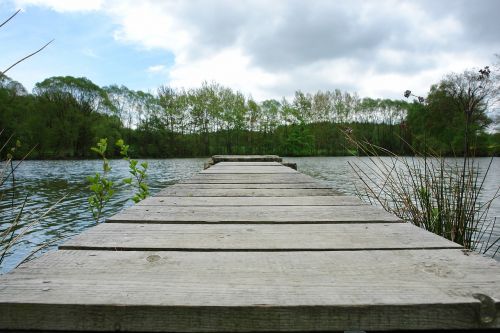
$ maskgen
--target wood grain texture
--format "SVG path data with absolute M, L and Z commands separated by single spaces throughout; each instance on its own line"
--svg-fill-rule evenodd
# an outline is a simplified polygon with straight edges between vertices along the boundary
M 65 249 L 138 250 L 213 251 L 295 251 L 328 250 L 407 249 L 451 248 L 461 248 L 461 246 L 408 223 L 391 223 L 376 225 L 367 223 L 353 224 L 327 224 L 311 225 L 297 224 L 284 226 L 276 225 L 234 224 L 206 224 L 202 225 L 180 224 L 158 224 L 104 223 L 87 230 L 63 244 L 58 248 Z
M 216 165 L 204 170 L 200 172 L 203 174 L 298 174 L 298 171 L 288 167 L 282 166 L 281 167 L 275 166 L 262 166 L 242 167 L 244 166 L 238 167 L 218 167 Z
M 281 163 L 277 162 L 220 162 L 215 165 L 217 166 L 222 166 L 239 167 L 258 166 L 283 166 Z
M 294 183 L 304 183 L 319 182 L 311 177 L 300 173 L 278 174 L 221 174 L 199 173 L 191 178 L 180 182 L 181 183 L 257 183 L 273 183 L 277 184 Z
M 244 183 L 246 184 L 228 183 L 186 183 L 171 185 L 168 189 L 184 189 L 188 190 L 205 189 L 328 189 L 333 190 L 333 188 L 327 184 L 323 183 L 316 182 L 312 183 L 285 183 L 281 184 L 271 183 Z
M 276 155 L 215 155 L 211 158 L 214 163 L 225 162 L 282 162 L 282 158 Z
M 173 187 L 169 187 L 157 193 L 156 196 L 176 196 L 199 197 L 207 197 L 211 196 L 216 197 L 290 197 L 298 196 L 300 197 L 307 196 L 318 196 L 339 195 L 339 193 L 333 190 L 321 188 L 307 189 L 280 189 L 282 188 L 275 189 L 271 188 L 271 189 L 264 188 L 264 189 L 194 189 L 188 189 Z
M 369 251 L 307 252 L 216 252 L 56 251 L 45 255 L 0 278 L 0 329 L 21 329 L 121 331 L 218 332 L 363 330 L 491 328 L 500 328 L 500 317 L 495 313 L 500 306 L 500 266 L 497 262 L 474 254 L 466 255 L 460 250 L 408 250 L 402 251 Z
M 350 206 L 365 205 L 359 198 L 351 196 L 314 196 L 292 197 L 185 197 L 156 196 L 147 198 L 139 202 L 136 206 L 193 206 L 191 207 L 200 206 L 333 206 L 348 205 Z
M 280 163 L 274 162 L 220 162 L 210 167 L 213 169 L 265 169 L 263 170 L 270 169 L 284 169 L 289 168 Z
M 367 205 L 353 206 L 263 206 L 257 207 L 249 206 L 227 207 L 229 206 L 211 207 L 196 206 L 190 207 L 154 206 L 143 206 L 135 205 L 109 218 L 107 222 L 118 222 L 167 223 L 181 223 L 185 222 L 196 223 L 243 223 L 248 222 L 263 223 L 319 223 L 330 222 L 334 223 L 355 222 L 400 222 L 400 219 L 380 208 Z

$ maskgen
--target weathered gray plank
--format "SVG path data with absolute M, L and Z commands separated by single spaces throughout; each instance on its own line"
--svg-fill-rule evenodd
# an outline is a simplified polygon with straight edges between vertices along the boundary
M 245 166 L 243 167 L 254 166 L 283 166 L 281 163 L 277 162 L 220 162 L 214 165 L 215 166 L 223 166 L 238 167 Z
M 242 167 L 244 166 L 238 167 L 218 167 L 216 165 L 200 172 L 203 174 L 215 174 L 213 173 L 220 174 L 298 174 L 298 171 L 288 167 L 283 166 L 279 167 L 275 166 L 268 166 Z
M 224 168 L 232 169 L 236 168 L 237 169 L 284 169 L 289 168 L 280 163 L 275 162 L 221 162 L 210 167 L 216 169 L 226 169 Z M 264 165 L 263 163 L 268 163 Z
M 0 330 L 14 329 L 138 331 L 201 332 L 296 331 L 430 329 L 489 328 L 500 328 L 500 317 L 495 314 L 500 306 L 500 265 L 493 260 L 473 254 L 466 255 L 460 250 L 416 250 L 398 251 L 384 250 L 380 251 L 294 252 L 154 252 L 119 251 L 56 251 L 43 256 L 0 278 Z
M 282 162 L 282 158 L 276 155 L 215 155 L 211 158 L 214 163 L 225 162 Z
M 184 183 L 172 185 L 168 188 L 183 189 L 192 189 L 190 190 L 199 189 L 333 189 L 325 183 L 314 182 L 316 183 L 285 183 L 281 184 L 271 183 L 246 183 L 242 184 L 234 183 L 226 184 L 228 183 Z
M 298 179 L 300 180 L 305 179 L 309 182 L 319 181 L 318 180 L 310 176 L 303 174 L 299 172 L 295 172 L 283 174 L 251 174 L 253 173 L 245 174 L 239 174 L 235 175 L 227 174 L 211 174 L 207 173 L 199 172 L 200 173 L 194 174 L 192 178 L 215 179 L 233 179 L 237 178 L 242 179 L 253 179 L 251 180 L 260 179 L 269 179 L 275 181 Z
M 292 174 L 221 174 L 214 174 L 206 173 L 204 174 L 198 174 L 189 179 L 185 180 L 179 183 L 203 183 L 201 182 L 210 183 L 304 183 L 319 182 L 311 177 L 300 173 Z
M 239 197 L 243 196 L 248 197 L 283 197 L 306 196 L 318 196 L 339 195 L 339 193 L 333 190 L 321 188 L 305 189 L 297 188 L 299 189 L 272 189 L 274 188 L 269 189 L 265 188 L 261 189 L 203 189 L 187 189 L 171 186 L 157 193 L 156 196 L 178 196 L 207 197 L 211 196 L 216 197 Z
M 217 171 L 221 170 L 232 171 L 232 170 L 239 171 L 248 171 L 246 172 L 240 172 L 243 173 L 255 173 L 259 170 L 259 173 L 297 173 L 297 171 L 290 168 L 282 165 L 278 166 L 221 166 L 219 163 L 209 168 L 212 170 L 217 170 Z M 200 173 L 207 173 L 208 170 L 204 170 Z
M 186 180 L 180 181 L 178 184 L 244 184 L 296 184 L 307 183 L 309 184 L 313 182 L 312 180 L 306 177 L 299 177 L 295 178 L 291 177 L 285 177 L 277 179 L 272 179 L 272 177 L 241 177 L 243 178 L 233 177 L 236 175 L 226 174 L 208 174 L 206 175 L 227 176 L 231 177 L 204 177 L 196 176 Z M 257 176 L 268 176 L 268 174 L 254 174 Z M 285 175 L 283 174 L 275 174 L 278 175 Z
M 266 251 L 284 250 L 295 251 L 328 250 L 406 249 L 453 248 L 461 248 L 461 246 L 408 223 L 392 223 L 376 225 L 364 223 L 356 224 L 326 224 L 310 225 L 298 224 L 283 226 L 275 225 L 235 224 L 206 224 L 202 225 L 180 224 L 142 224 L 120 223 L 104 223 L 87 230 L 58 247 L 64 249 L 138 250 L 221 251 L 225 250 Z
M 137 204 L 139 206 L 223 206 L 332 206 L 347 205 L 351 206 L 362 205 L 367 205 L 358 198 L 351 196 L 315 196 L 293 197 L 186 197 L 157 196 L 144 199 Z
M 221 206 L 216 208 L 203 206 L 184 207 L 170 206 L 143 206 L 135 205 L 109 218 L 107 222 L 132 222 L 155 223 L 181 223 L 185 222 L 200 223 L 231 223 L 252 222 L 281 223 L 285 222 L 292 223 L 320 223 L 329 222 L 333 223 L 352 222 L 400 222 L 400 219 L 380 208 L 368 205 L 350 206 L 242 206 L 235 207 Z

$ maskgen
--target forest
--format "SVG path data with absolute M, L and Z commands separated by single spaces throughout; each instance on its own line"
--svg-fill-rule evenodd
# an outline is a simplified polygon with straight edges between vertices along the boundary
M 187 157 L 201 157 L 216 154 L 277 154 L 283 156 L 328 156 L 361 154 L 346 138 L 346 132 L 360 140 L 365 140 L 397 154 L 413 155 L 418 150 L 428 149 L 445 156 L 463 155 L 465 130 L 469 133 L 470 148 L 477 156 L 500 155 L 500 133 L 486 130 L 493 120 L 486 116 L 491 98 L 498 93 L 496 82 L 489 80 L 492 89 L 485 91 L 485 83 L 477 81 L 475 73 L 469 71 L 455 76 L 451 75 L 433 85 L 425 98 L 416 96 L 404 99 L 402 91 L 401 100 L 362 98 L 354 93 L 337 90 L 308 93 L 297 90 L 293 98 L 271 99 L 258 102 L 240 92 L 213 82 L 204 82 L 199 88 L 179 89 L 161 85 L 155 92 L 134 91 L 124 86 L 113 85 L 101 87 L 84 77 L 50 77 L 36 84 L 31 94 L 15 79 L 4 76 L 0 79 L 0 127 L 4 141 L 11 136 L 23 144 L 17 152 L 19 158 L 33 148 L 28 158 L 37 159 L 75 159 L 96 157 L 90 149 L 101 137 L 112 143 L 122 138 L 130 147 L 130 154 L 135 157 L 152 158 Z M 478 89 L 475 104 L 465 112 L 460 89 L 473 86 Z M 110 154 L 118 157 L 120 148 L 116 147 Z

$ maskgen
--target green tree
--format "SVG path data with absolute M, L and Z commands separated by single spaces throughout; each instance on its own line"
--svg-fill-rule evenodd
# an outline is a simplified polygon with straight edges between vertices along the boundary
M 466 71 L 461 74 L 451 74 L 447 76 L 438 84 L 432 86 L 424 104 L 414 103 L 408 113 L 408 124 L 419 141 L 425 141 L 428 147 L 444 154 L 469 154 L 470 143 L 476 149 L 485 151 L 487 143 L 481 139 L 491 120 L 486 113 L 490 101 L 494 96 L 491 79 L 481 76 L 480 72 Z
M 101 118 L 96 113 L 112 116 L 114 113 L 114 108 L 110 101 L 106 92 L 101 88 L 85 78 L 78 78 L 67 76 L 65 77 L 51 77 L 35 85 L 34 91 L 37 96 L 42 102 L 43 107 L 48 112 L 52 113 L 53 117 L 50 121 L 55 135 L 54 139 L 60 155 L 82 157 L 88 156 L 88 149 L 92 144 L 94 137 L 92 130 L 93 124 Z

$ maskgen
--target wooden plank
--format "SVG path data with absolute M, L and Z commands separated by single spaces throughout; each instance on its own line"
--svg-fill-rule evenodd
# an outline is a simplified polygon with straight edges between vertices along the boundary
M 207 173 L 203 174 L 198 174 L 189 179 L 179 182 L 182 183 L 281 183 L 279 184 L 288 183 L 304 183 L 319 182 L 311 177 L 300 173 L 292 174 L 236 174 L 238 175 L 230 174 L 214 174 Z
M 276 155 L 215 155 L 211 157 L 211 158 L 214 163 L 225 162 L 282 162 L 282 158 Z
M 396 330 L 500 328 L 500 317 L 495 314 L 500 305 L 500 265 L 493 260 L 474 254 L 465 255 L 461 250 L 443 250 L 294 252 L 173 252 L 109 251 L 54 251 L 24 265 L 19 269 L 0 278 L 0 330 L 55 330 L 78 331 L 85 330 L 102 331 L 235 332 L 280 331 Z
M 253 178 L 251 179 L 258 178 L 256 179 L 263 178 L 274 178 L 279 179 L 291 179 L 295 178 L 299 179 L 306 178 L 310 181 L 319 181 L 314 178 L 304 174 L 297 172 L 289 174 L 276 174 L 278 175 L 273 174 L 269 175 L 249 174 L 238 174 L 237 176 L 231 175 L 225 175 L 209 174 L 201 172 L 193 175 L 193 177 L 199 177 L 216 179 L 233 178 L 237 177 L 238 178 Z M 287 168 L 290 169 L 292 168 Z
M 217 197 L 271 197 L 318 196 L 339 195 L 339 193 L 333 190 L 320 188 L 316 189 L 282 189 L 280 188 L 276 189 L 270 188 L 272 189 L 263 188 L 265 189 L 185 189 L 172 186 L 157 193 L 156 196 L 176 196 L 199 197 L 206 197 L 210 196 Z
M 232 176 L 230 177 L 224 177 L 216 178 L 206 177 L 208 178 L 200 177 L 193 177 L 189 179 L 181 181 L 177 184 L 291 184 L 312 183 L 311 179 L 299 177 L 300 178 L 295 179 L 292 177 L 276 179 L 273 179 L 269 177 L 254 177 L 256 178 L 246 177 L 239 178 L 232 175 L 227 174 L 224 176 Z M 267 176 L 269 175 L 263 174 L 254 174 L 257 176 Z M 220 176 L 224 174 L 210 174 Z M 321 184 L 320 181 L 316 183 Z
M 332 189 L 331 187 L 324 183 L 314 182 L 316 183 L 285 183 L 281 184 L 269 183 L 247 183 L 243 184 L 233 183 L 229 184 L 225 183 L 184 183 L 172 185 L 169 188 L 192 190 L 201 189 Z
M 187 207 L 167 206 L 143 206 L 135 205 L 109 218 L 107 222 L 178 223 L 243 223 L 248 222 L 263 223 L 322 223 L 326 222 L 333 223 L 356 222 L 400 222 L 400 219 L 380 208 L 368 205 L 352 206 L 262 206 L 258 207 L 252 206 L 241 206 L 235 207 L 221 206 L 216 208 L 200 206 Z
M 314 225 L 294 224 L 285 227 L 274 225 L 236 224 L 229 225 L 209 224 L 201 225 L 179 224 L 141 224 L 119 223 L 103 223 L 86 231 L 61 245 L 58 249 L 82 249 L 155 251 L 162 250 L 187 251 L 277 251 L 309 251 L 313 250 L 332 251 L 338 250 L 413 249 L 448 248 L 461 248 L 461 246 L 408 223 L 390 223 L 378 225 L 365 223 L 355 224 L 324 224 Z
M 284 169 L 289 168 L 280 163 L 274 162 L 221 162 L 211 166 L 211 168 L 216 169 L 232 168 L 251 169 Z
M 281 163 L 277 162 L 220 162 L 214 165 L 215 166 L 229 166 L 233 167 L 248 166 L 283 166 Z
M 201 173 L 207 173 L 208 170 L 219 171 L 241 171 L 241 173 L 297 173 L 297 171 L 288 167 L 282 166 L 221 166 L 217 165 L 213 166 L 208 169 L 201 171 Z
M 351 205 L 349 206 L 366 205 L 359 198 L 351 196 L 315 196 L 293 197 L 186 197 L 156 196 L 144 199 L 137 204 L 139 206 L 214 206 L 328 206 Z
M 289 167 L 262 166 L 260 167 L 222 167 L 218 168 L 214 166 L 200 172 L 203 174 L 215 174 L 213 173 L 220 174 L 296 174 L 299 172 Z
M 212 174 L 205 172 L 210 169 L 203 170 L 198 173 L 191 176 L 195 178 L 216 179 L 232 179 L 236 178 L 249 179 L 267 179 L 278 180 L 285 179 L 285 180 L 297 178 L 298 179 L 308 179 L 310 183 L 310 181 L 319 181 L 314 178 L 306 175 L 285 166 L 285 170 L 289 169 L 294 172 L 289 172 L 273 174 L 264 174 L 246 173 L 242 173 L 234 175 L 228 174 Z M 240 168 L 232 168 L 235 169 L 242 170 L 247 168 L 242 167 Z M 268 167 L 271 169 L 282 169 L 275 167 Z

